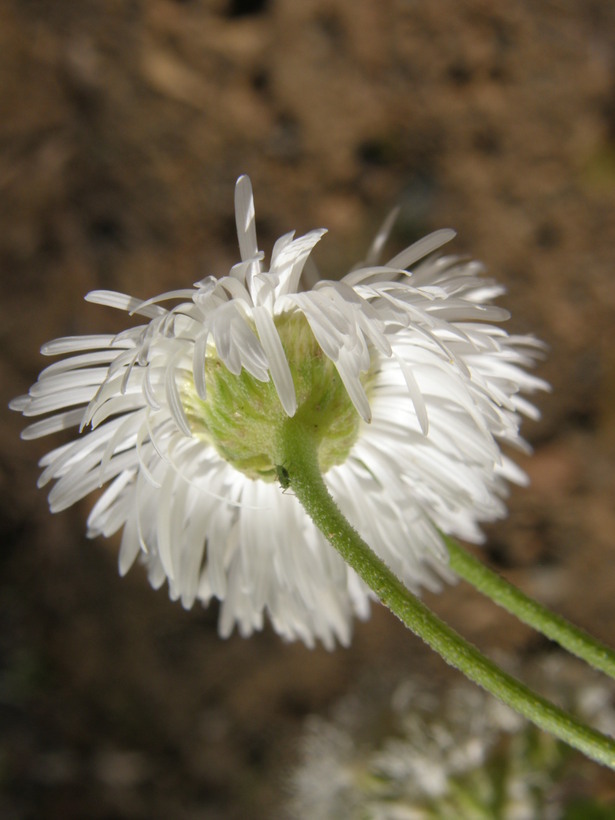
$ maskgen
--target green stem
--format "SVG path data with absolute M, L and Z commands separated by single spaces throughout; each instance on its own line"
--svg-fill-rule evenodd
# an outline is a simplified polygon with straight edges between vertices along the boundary
M 359 575 L 385 605 L 410 629 L 449 663 L 503 702 L 540 727 L 601 763 L 615 770 L 615 741 L 580 723 L 500 669 L 474 646 L 459 635 L 408 591 L 344 518 L 327 490 L 319 469 L 316 440 L 298 414 L 283 425 L 278 443 L 278 463 L 283 469 L 285 478 L 310 517 L 344 559 Z
M 588 634 L 532 599 L 487 567 L 465 550 L 453 539 L 443 535 L 450 557 L 450 566 L 458 575 L 492 600 L 522 621 L 597 669 L 615 678 L 615 652 Z

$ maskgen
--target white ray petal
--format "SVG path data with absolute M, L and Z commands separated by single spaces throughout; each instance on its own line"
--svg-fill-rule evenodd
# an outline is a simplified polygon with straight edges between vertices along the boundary
M 283 407 L 289 417 L 293 416 L 297 408 L 297 402 L 294 385 L 289 365 L 279 336 L 272 317 L 267 308 L 255 307 L 252 312 L 259 338 L 268 360 L 271 376 Z
M 90 291 L 86 296 L 85 301 L 95 304 L 106 306 L 125 311 L 131 314 L 139 314 L 149 318 L 153 318 L 164 314 L 167 310 L 157 305 L 153 305 L 141 307 L 142 301 L 129 295 L 117 292 L 105 290 Z
M 251 182 L 248 176 L 244 175 L 237 180 L 235 191 L 235 204 L 236 226 L 241 258 L 244 261 L 253 259 L 258 251 L 256 236 L 254 200 Z
M 439 229 L 426 236 L 414 243 L 403 251 L 395 256 L 387 262 L 387 267 L 406 269 L 429 254 L 437 250 L 445 244 L 449 242 L 456 236 L 456 232 L 452 229 Z
M 171 414 L 181 432 L 187 437 L 191 437 L 192 433 L 183 407 L 176 379 L 177 367 L 181 353 L 171 361 L 172 362 L 168 365 L 165 377 L 165 392 Z
M 98 335 L 63 337 L 48 342 L 42 345 L 41 349 L 41 353 L 47 356 L 58 355 L 80 351 L 105 349 L 112 347 L 116 337 L 111 334 L 96 334 Z M 126 344 L 124 345 L 118 345 L 119 348 L 132 346 L 132 344 Z
M 83 407 L 72 410 L 63 412 L 27 426 L 21 433 L 21 438 L 25 440 L 32 440 L 79 425 L 81 423 L 85 411 Z

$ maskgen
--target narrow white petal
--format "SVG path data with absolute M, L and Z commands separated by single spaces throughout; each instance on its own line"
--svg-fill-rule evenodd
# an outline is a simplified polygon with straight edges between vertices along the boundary
M 19 412 L 23 412 L 29 405 L 31 401 L 30 396 L 26 394 L 16 397 L 9 402 L 9 409 Z
M 137 306 L 130 310 L 131 315 L 137 313 L 145 316 L 144 310 L 152 305 L 158 304 L 159 302 L 178 299 L 186 299 L 191 300 L 194 295 L 194 290 L 184 288 L 166 292 L 155 297 L 139 302 Z
M 267 357 L 272 379 L 283 407 L 288 416 L 292 417 L 297 410 L 297 403 L 294 385 L 288 362 L 279 336 L 272 317 L 266 308 L 256 307 L 253 310 L 253 316 L 260 341 Z
M 176 379 L 176 373 L 179 356 L 169 364 L 165 377 L 165 392 L 171 413 L 178 427 L 185 436 L 190 437 L 192 433 L 182 404 Z
M 232 337 L 233 343 L 237 350 L 242 366 L 256 378 L 262 381 L 269 381 L 269 376 L 267 370 L 268 365 L 267 358 L 259 341 L 253 331 L 243 319 L 238 318 L 233 322 L 232 331 Z
M 141 549 L 136 524 L 136 516 L 132 515 L 127 518 L 122 537 L 118 559 L 118 567 L 120 576 L 125 576 L 137 557 Z
M 251 305 L 252 301 L 249 292 L 243 283 L 237 279 L 230 276 L 226 276 L 219 280 L 219 288 L 225 292 L 225 294 L 240 303 Z M 246 270 L 250 266 L 251 261 L 248 263 L 241 263 Z
M 401 368 L 407 388 L 408 388 L 409 396 L 412 402 L 423 434 L 427 435 L 429 431 L 429 419 L 426 404 L 416 379 L 413 374 L 412 369 L 405 361 L 396 355 L 396 359 Z
M 89 469 L 100 463 L 100 459 L 106 443 L 113 435 L 115 431 L 123 422 L 123 417 L 117 417 L 97 429 L 79 437 L 72 442 L 56 449 L 41 459 L 40 466 L 45 467 L 38 480 L 37 485 L 41 487 L 48 483 L 51 479 L 57 479 L 67 474 L 72 469 Z
M 138 431 L 135 445 L 139 464 L 140 471 L 148 482 L 154 487 L 160 488 L 160 481 L 155 478 L 150 468 L 150 462 L 158 459 L 162 459 L 162 455 L 156 449 L 151 436 L 149 422 L 147 416 L 148 411 L 146 411 L 144 423 L 140 427 Z
M 41 349 L 41 353 L 47 356 L 58 355 L 80 351 L 93 350 L 98 350 L 111 347 L 116 339 L 114 335 L 109 334 L 105 335 L 100 334 L 98 335 L 82 336 L 62 337 L 48 342 L 42 345 Z M 118 347 L 128 347 L 133 345 L 118 345 Z
M 414 243 L 403 251 L 395 256 L 387 262 L 387 267 L 405 269 L 450 241 L 456 236 L 456 232 L 452 229 L 439 229 L 426 236 Z
M 391 285 L 398 284 L 396 280 L 406 272 L 401 268 L 395 269 L 389 266 L 376 265 L 372 266 L 370 266 L 354 269 L 343 277 L 342 281 L 349 286 L 353 288 L 364 283 L 372 284 L 377 282 L 388 283 Z M 314 288 L 317 289 L 321 283 L 317 283 Z
M 84 472 L 75 470 L 60 479 L 54 486 L 49 495 L 49 505 L 52 512 L 56 512 L 66 509 L 98 488 L 99 479 L 98 470 Z M 124 470 L 134 467 L 134 452 L 127 452 L 117 456 L 112 460 L 108 469 L 108 478 L 111 479 Z
M 39 376 L 39 380 L 30 388 L 30 395 L 33 399 L 59 393 L 67 392 L 75 388 L 94 385 L 99 386 L 105 379 L 108 372 L 108 368 L 95 368 L 90 368 L 44 376 Z
M 144 407 L 143 396 L 140 394 L 132 395 L 118 395 L 109 399 L 102 404 L 96 407 L 88 423 L 91 423 L 92 428 L 96 428 L 101 424 L 114 415 L 122 415 L 133 411 L 142 409 Z
M 94 531 L 96 535 L 101 534 L 109 535 L 114 533 L 109 532 L 103 533 L 103 527 L 101 520 L 109 509 L 124 492 L 128 484 L 131 483 L 135 476 L 135 472 L 126 470 L 118 476 L 114 480 L 100 497 L 92 509 L 87 520 L 88 533 L 92 538 Z
M 337 369 L 351 400 L 357 411 L 366 423 L 370 423 L 372 416 L 370 405 L 367 396 L 352 362 L 342 351 L 336 365 Z
M 236 226 L 241 258 L 244 261 L 253 259 L 258 252 L 256 236 L 254 200 L 251 182 L 248 176 L 244 175 L 237 180 L 235 191 L 235 206 Z
M 144 316 L 148 318 L 153 318 L 165 314 L 167 310 L 157 305 L 152 305 L 141 307 L 143 301 L 134 297 L 118 292 L 103 290 L 96 290 L 89 293 L 85 296 L 85 301 L 95 304 L 106 306 L 125 311 L 132 314 L 136 313 Z
M 171 582 L 175 576 L 174 553 L 171 536 L 171 524 L 175 478 L 174 473 L 168 470 L 159 492 L 159 501 L 157 509 L 157 521 L 156 526 L 158 554 L 167 577 Z
M 215 314 L 212 321 L 212 334 L 215 344 L 217 353 L 229 370 L 237 376 L 241 370 L 241 364 L 232 347 L 231 325 L 233 320 L 237 315 L 237 311 L 233 302 L 229 302 L 218 309 Z
M 63 412 L 27 426 L 21 433 L 21 438 L 25 440 L 30 440 L 39 438 L 80 424 L 85 411 L 82 407 L 77 409 Z
M 279 283 L 276 289 L 278 295 L 296 291 L 306 261 L 313 248 L 326 232 L 326 229 L 316 229 L 290 242 L 280 246 L 276 245 L 272 254 L 271 273 L 278 277 Z
M 45 377 L 77 369 L 86 369 L 99 364 L 112 362 L 121 354 L 121 349 L 112 348 L 107 350 L 101 350 L 67 358 L 54 362 L 44 368 L 41 372 L 39 378 Z
M 209 328 L 206 326 L 204 330 L 198 335 L 195 341 L 193 352 L 193 360 L 192 364 L 194 384 L 198 397 L 205 402 L 206 398 L 205 362 L 208 336 L 209 338 Z
M 381 252 L 390 234 L 394 224 L 399 214 L 400 208 L 396 206 L 387 216 L 375 237 L 369 249 L 364 262 L 360 267 L 368 266 L 377 264 L 380 258 Z
M 97 385 L 90 385 L 83 387 L 75 387 L 60 393 L 54 393 L 38 397 L 32 397 L 30 402 L 22 411 L 25 417 L 36 416 L 77 405 L 86 405 L 95 393 Z
M 107 481 L 106 471 L 113 455 L 119 450 L 125 450 L 128 446 L 134 447 L 136 443 L 136 433 L 142 423 L 143 415 L 144 410 L 129 415 L 123 419 L 107 443 L 100 462 L 100 476 L 99 480 L 100 486 Z
M 156 391 L 156 387 L 152 381 L 153 376 L 158 375 L 158 369 L 151 366 L 145 367 L 145 373 L 143 381 L 143 394 L 145 401 L 149 407 L 155 411 L 160 410 L 162 406 L 161 401 L 158 397 Z

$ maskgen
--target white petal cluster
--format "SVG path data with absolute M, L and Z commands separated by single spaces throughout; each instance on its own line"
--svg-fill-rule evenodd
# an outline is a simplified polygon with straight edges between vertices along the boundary
M 497 324 L 508 314 L 491 303 L 503 290 L 483 275 L 481 264 L 452 257 L 427 256 L 453 237 L 453 231 L 436 231 L 382 265 L 373 257 L 338 281 L 321 281 L 310 291 L 298 290 L 304 265 L 325 230 L 316 230 L 296 239 L 291 232 L 276 241 L 268 270 L 257 247 L 252 190 L 247 176 L 237 182 L 235 204 L 241 261 L 223 278 L 206 277 L 192 288 L 169 292 L 146 301 L 106 290 L 88 294 L 88 301 L 117 308 L 148 320 L 119 334 L 60 338 L 43 346 L 42 354 L 64 356 L 43 370 L 28 394 L 10 405 L 28 417 L 44 416 L 23 431 L 28 440 L 76 426 L 81 434 L 43 457 L 40 487 L 54 481 L 48 500 L 53 513 L 64 509 L 106 484 L 87 521 L 90 537 L 122 531 L 119 567 L 123 575 L 140 555 L 154 588 L 168 581 L 170 594 L 186 607 L 215 598 L 221 600 L 220 633 L 228 636 L 236 623 L 244 636 L 263 626 L 265 614 L 284 638 L 348 644 L 353 616 L 367 617 L 370 592 L 315 528 L 292 493 L 282 493 L 279 485 L 249 478 L 226 462 L 212 446 L 193 433 L 182 402 L 182 388 L 189 381 L 203 401 L 207 398 L 205 359 L 212 350 L 232 374 L 246 371 L 262 383 L 272 380 L 286 415 L 293 416 L 298 405 L 290 367 L 276 327 L 276 317 L 293 311 L 303 314 L 324 354 L 332 360 L 362 421 L 359 436 L 346 461 L 325 473 L 326 484 L 349 521 L 408 586 L 438 588 L 440 577 L 447 577 L 447 555 L 438 531 L 479 542 L 479 523 L 503 516 L 507 480 L 523 482 L 523 475 L 499 449 L 502 442 L 524 448 L 519 432 L 521 416 L 537 414 L 523 395 L 547 386 L 528 371 L 542 347 L 533 337 L 510 336 Z M 375 376 L 368 395 L 361 378 L 376 358 Z M 383 244 L 383 233 L 373 243 L 376 250 Z
M 592 797 L 579 816 L 603 816 L 604 809 L 597 784 L 601 770 L 589 763 L 580 779 L 579 758 L 551 735 L 538 731 L 515 712 L 467 682 L 450 686 L 446 680 L 428 681 L 418 674 L 394 683 L 381 675 L 366 678 L 333 707 L 332 719 L 309 715 L 300 739 L 298 761 L 288 779 L 289 800 L 284 815 L 297 820 L 355 820 L 366 817 L 376 820 L 449 820 L 453 818 L 497 818 L 501 820 L 554 820 L 574 814 L 566 810 L 579 801 L 580 794 L 573 795 L 569 785 L 583 781 L 583 791 Z M 587 669 L 570 656 L 534 656 L 522 676 L 538 681 L 547 696 L 590 724 L 611 732 L 615 724 L 614 690 L 598 678 L 588 678 Z

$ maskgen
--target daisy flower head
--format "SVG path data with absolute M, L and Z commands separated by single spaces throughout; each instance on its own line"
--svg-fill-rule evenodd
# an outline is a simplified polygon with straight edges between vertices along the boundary
M 301 273 L 324 229 L 297 238 L 290 232 L 275 242 L 268 269 L 257 243 L 250 179 L 243 175 L 236 184 L 235 211 L 241 260 L 223 278 L 208 277 L 189 287 L 143 301 L 117 292 L 93 291 L 85 299 L 142 317 L 145 322 L 117 334 L 60 338 L 43 346 L 42 354 L 63 356 L 44 369 L 28 393 L 10 404 L 27 417 L 43 416 L 23 430 L 26 440 L 77 427 L 77 436 L 43 457 L 39 486 L 54 483 L 49 495 L 50 510 L 59 512 L 104 486 L 88 518 L 88 536 L 122 534 L 118 568 L 124 575 L 139 556 L 154 588 L 168 582 L 171 597 L 188 607 L 217 597 L 221 602 L 219 633 L 229 635 L 236 624 L 244 636 L 263 626 L 266 614 L 282 637 L 327 645 L 348 644 L 354 616 L 367 617 L 372 593 L 324 538 L 287 486 L 286 471 L 279 459 L 278 430 L 288 417 L 299 416 L 317 437 L 319 466 L 329 491 L 348 520 L 409 589 L 438 588 L 442 579 L 451 578 L 441 532 L 480 542 L 480 523 L 503 516 L 507 481 L 523 482 L 525 476 L 501 450 L 502 443 L 525 448 L 519 432 L 521 416 L 537 414 L 524 395 L 547 385 L 528 371 L 542 349 L 534 337 L 509 335 L 498 324 L 509 315 L 493 303 L 503 288 L 486 278 L 479 262 L 433 254 L 454 236 L 453 230 L 436 231 L 382 264 L 377 260 L 391 225 L 385 222 L 365 261 L 338 281 L 320 281 L 309 291 L 300 290 Z

